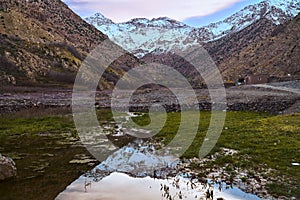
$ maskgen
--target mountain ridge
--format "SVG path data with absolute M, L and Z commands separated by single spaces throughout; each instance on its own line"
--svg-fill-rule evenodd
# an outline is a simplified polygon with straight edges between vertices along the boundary
M 285 1 L 279 0 L 274 1 L 264 0 L 257 4 L 247 6 L 243 9 L 235 14 L 221 21 L 203 27 L 197 28 L 191 27 L 181 22 L 167 18 L 156 18 L 152 19 L 138 18 L 122 23 L 103 23 L 100 18 L 96 24 L 95 21 L 95 17 L 84 18 L 88 23 L 92 24 L 97 28 L 109 36 L 110 39 L 138 57 L 142 57 L 148 53 L 155 52 L 166 52 L 179 47 L 183 50 L 194 44 L 200 44 L 219 39 L 225 36 L 239 31 L 254 23 L 260 19 L 265 18 L 271 21 L 276 25 L 283 23 L 295 16 L 300 12 L 300 3 L 292 0 Z M 153 21 L 157 21 L 159 19 L 162 21 L 158 24 L 153 25 Z M 102 14 L 102 19 L 108 20 Z

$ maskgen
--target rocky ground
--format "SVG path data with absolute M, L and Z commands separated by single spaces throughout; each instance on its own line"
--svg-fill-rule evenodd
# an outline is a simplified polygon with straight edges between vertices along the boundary
M 299 111 L 300 91 L 300 81 L 293 81 L 295 82 L 276 83 L 269 85 L 248 85 L 226 88 L 227 111 L 244 110 L 278 113 L 283 113 L 291 108 L 295 111 Z M 72 103 L 72 89 L 36 88 L 6 88 L 2 87 L 0 91 L 0 113 L 6 113 L 18 111 L 24 109 L 32 108 L 71 107 Z M 135 92 L 131 97 L 130 106 L 130 111 L 143 111 L 148 110 L 149 105 L 157 103 L 166 105 L 166 109 L 169 111 L 179 110 L 178 95 L 185 100 L 186 104 L 181 106 L 189 108 L 196 108 L 198 105 L 201 110 L 210 110 L 213 103 L 211 101 L 208 89 L 199 89 L 195 90 L 199 103 L 195 104 L 193 99 L 189 99 L 185 89 L 176 89 L 177 93 L 177 97 L 167 89 L 143 89 L 145 90 Z M 112 95 L 110 91 L 99 91 L 96 95 L 96 106 L 107 108 L 111 107 L 111 102 L 110 100 Z M 117 100 L 118 101 L 117 105 L 121 108 L 127 107 L 125 97 L 131 93 L 125 90 L 118 93 Z

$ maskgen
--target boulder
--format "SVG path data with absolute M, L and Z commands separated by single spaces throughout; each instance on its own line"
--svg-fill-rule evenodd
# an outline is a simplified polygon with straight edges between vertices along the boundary
M 11 158 L 5 157 L 0 154 L 0 181 L 10 178 L 15 177 L 17 174 L 16 164 L 15 163 Z

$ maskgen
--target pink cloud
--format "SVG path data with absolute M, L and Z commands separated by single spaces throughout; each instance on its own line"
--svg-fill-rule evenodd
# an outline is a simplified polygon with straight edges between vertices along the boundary
M 195 16 L 205 16 L 214 13 L 230 6 L 233 4 L 245 0 L 205 0 L 207 1 L 199 0 L 134 0 L 64 0 L 74 11 L 82 15 L 87 15 L 95 12 L 99 12 L 111 19 L 115 22 L 122 22 L 127 21 L 133 18 L 142 17 L 149 18 L 166 16 L 177 20 L 181 21 L 187 18 Z

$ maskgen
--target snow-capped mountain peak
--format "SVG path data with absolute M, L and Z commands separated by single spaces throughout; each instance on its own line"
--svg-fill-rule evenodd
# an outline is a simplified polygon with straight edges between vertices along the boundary
M 263 0 L 256 4 L 247 6 L 242 10 L 223 20 L 200 28 L 191 27 L 181 22 L 165 17 L 156 18 L 152 19 L 140 18 L 133 19 L 127 22 L 117 24 L 106 18 L 100 13 L 85 19 L 88 23 L 92 24 L 101 31 L 109 36 L 110 39 L 138 57 L 142 57 L 146 54 L 152 52 L 160 52 L 170 51 L 175 48 L 186 49 L 188 46 L 218 39 L 232 33 L 237 32 L 243 29 L 257 21 L 263 18 L 267 19 L 277 25 L 281 24 L 300 13 L 300 2 L 293 0 Z
M 145 18 L 139 18 L 133 19 L 127 22 L 118 24 L 114 23 L 105 23 L 110 20 L 103 19 L 101 14 L 96 14 L 96 15 L 85 20 L 92 24 L 101 31 L 109 36 L 110 39 L 121 46 L 128 51 L 134 54 L 138 57 L 141 57 L 148 53 L 155 51 L 156 49 L 160 49 L 164 51 L 169 51 L 176 47 L 184 46 L 186 47 L 195 43 L 197 43 L 197 38 L 190 38 L 190 32 L 195 29 L 183 23 L 166 17 L 154 18 L 150 20 Z M 96 16 L 100 16 L 99 18 Z
M 95 25 L 93 26 L 98 26 L 107 25 L 116 24 L 113 21 L 107 18 L 103 15 L 100 13 L 96 13 L 95 15 L 88 18 L 89 19 L 89 23 Z

